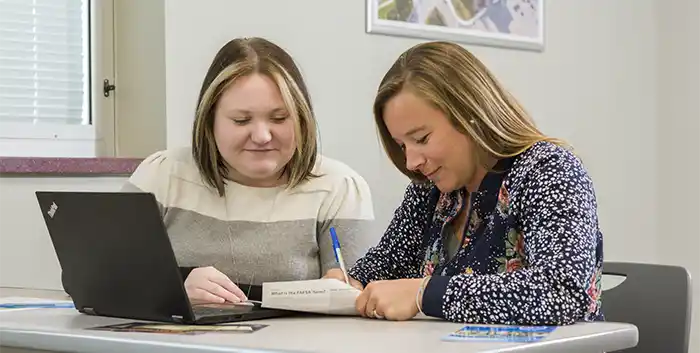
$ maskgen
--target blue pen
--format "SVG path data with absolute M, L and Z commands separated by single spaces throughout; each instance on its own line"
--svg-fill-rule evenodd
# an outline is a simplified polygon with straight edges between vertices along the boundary
M 340 249 L 340 244 L 334 227 L 330 227 L 330 232 L 332 240 L 334 252 L 335 254 L 336 260 L 339 264 L 342 271 L 344 275 L 345 281 L 349 285 L 349 280 L 347 272 L 343 258 Z
M 4 303 L 0 304 L 0 308 L 7 309 L 32 308 L 74 308 L 74 303 Z

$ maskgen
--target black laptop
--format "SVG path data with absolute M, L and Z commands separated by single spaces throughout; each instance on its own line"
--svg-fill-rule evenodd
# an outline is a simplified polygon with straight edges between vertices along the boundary
M 64 286 L 71 296 L 77 310 L 85 314 L 152 321 L 188 324 L 209 324 L 255 320 L 290 315 L 289 311 L 262 308 L 258 302 L 252 305 L 191 305 L 186 293 L 182 277 L 154 195 L 149 193 L 38 191 L 36 196 L 56 253 L 61 266 Z M 244 285 L 242 290 L 249 291 Z M 259 292 L 259 285 L 254 292 Z

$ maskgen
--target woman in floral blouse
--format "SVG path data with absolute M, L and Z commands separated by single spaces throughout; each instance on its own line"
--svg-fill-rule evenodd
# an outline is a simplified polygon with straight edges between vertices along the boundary
M 396 167 L 412 180 L 388 229 L 380 241 L 348 271 L 352 285 L 363 290 L 356 302 L 358 312 L 367 317 L 406 320 L 420 313 L 457 322 L 528 325 L 561 325 L 601 319 L 600 284 L 603 256 L 602 235 L 599 229 L 593 184 L 581 162 L 563 143 L 540 132 L 523 108 L 501 85 L 481 62 L 459 45 L 443 42 L 418 44 L 401 55 L 382 80 L 374 105 L 374 113 L 384 148 Z M 326 278 L 344 279 L 342 271 L 335 269 L 326 274 Z

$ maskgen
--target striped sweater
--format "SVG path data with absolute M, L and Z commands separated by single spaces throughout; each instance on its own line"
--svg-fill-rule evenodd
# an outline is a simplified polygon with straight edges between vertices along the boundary
M 179 148 L 154 153 L 143 161 L 124 186 L 123 191 L 150 192 L 156 196 L 179 265 L 184 268 L 213 266 L 227 275 L 236 283 L 257 284 L 270 281 L 302 280 L 319 278 L 329 269 L 336 266 L 329 230 L 331 226 L 336 228 L 346 262 L 349 267 L 377 240 L 373 226 L 374 214 L 370 190 L 365 180 L 348 166 L 338 161 L 320 156 L 313 172 L 318 176 L 289 191 L 284 186 L 267 188 L 250 187 L 228 181 L 223 198 L 202 180 L 189 148 Z

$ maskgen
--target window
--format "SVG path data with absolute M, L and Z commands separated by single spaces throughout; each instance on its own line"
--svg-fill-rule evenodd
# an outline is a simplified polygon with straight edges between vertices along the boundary
M 103 0 L 0 0 L 0 156 L 21 156 L 90 157 L 110 155 L 111 133 L 109 126 L 113 124 L 114 106 L 113 100 L 103 92 L 104 81 L 113 77 L 112 52 L 112 2 Z

